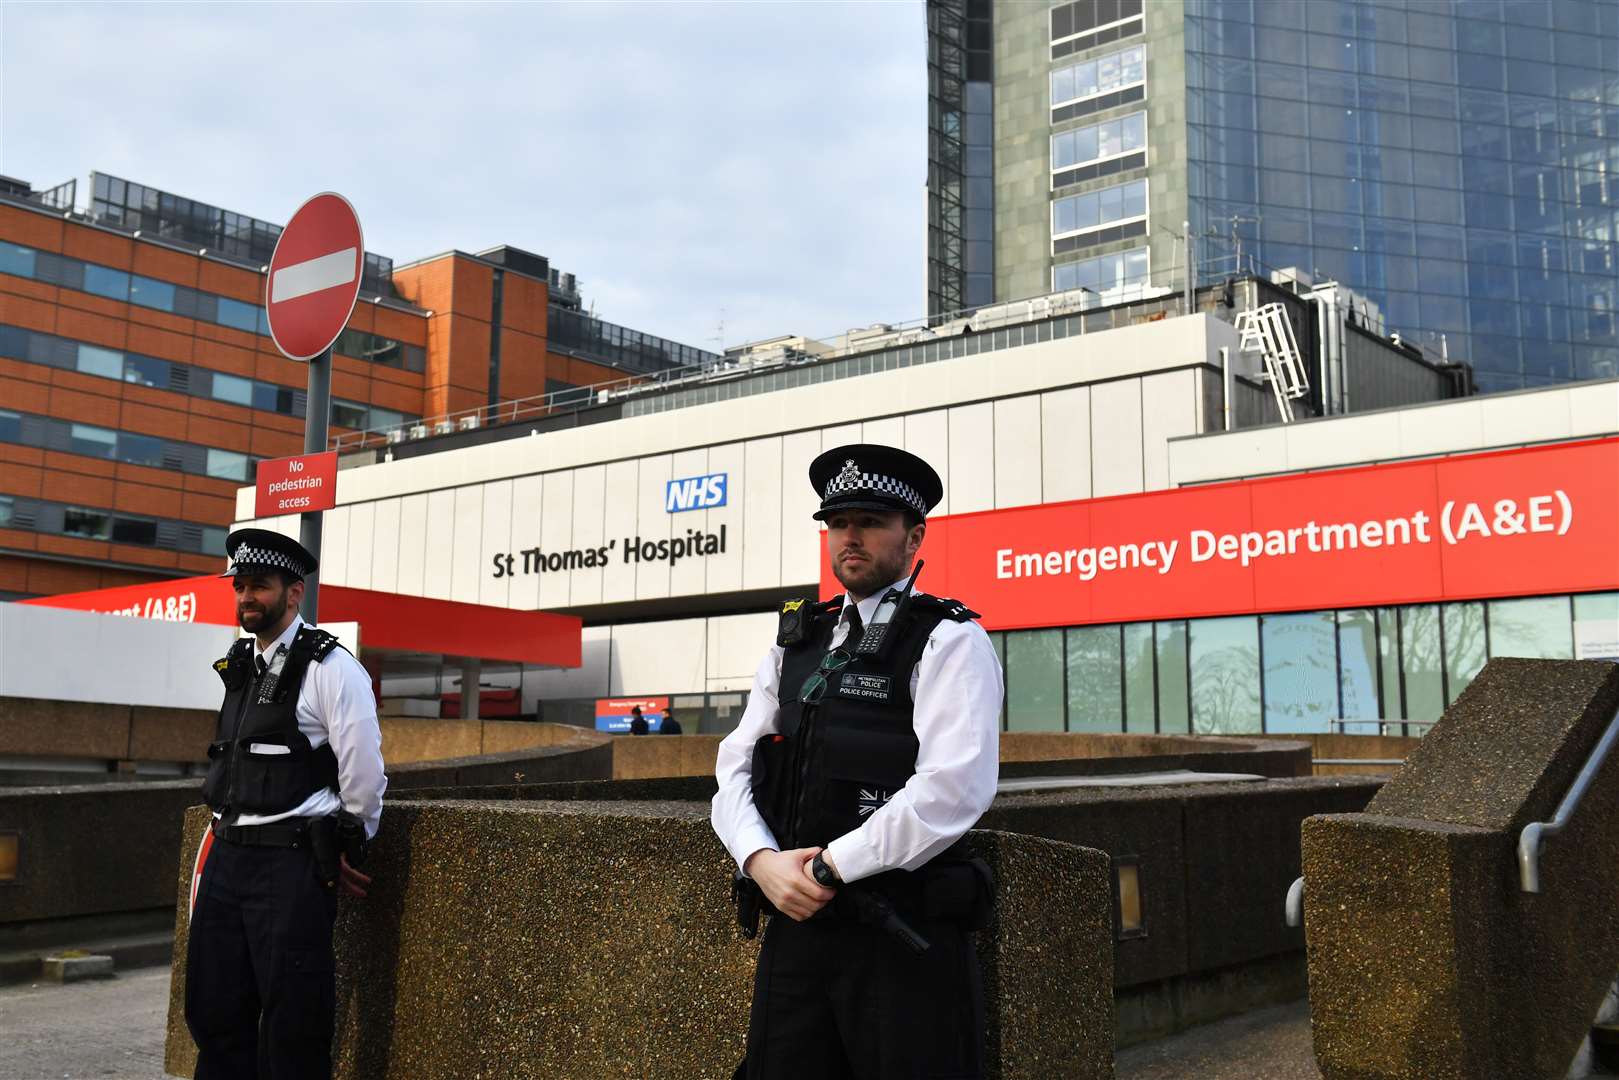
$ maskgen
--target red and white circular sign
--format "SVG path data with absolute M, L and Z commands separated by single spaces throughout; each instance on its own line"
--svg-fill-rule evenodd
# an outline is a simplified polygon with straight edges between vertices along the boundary
M 357 300 L 364 262 L 363 234 L 353 207 L 340 195 L 326 191 L 309 199 L 299 208 L 281 234 L 270 262 L 265 304 L 271 336 L 278 348 L 292 360 L 309 361 L 325 351 L 345 328 Z

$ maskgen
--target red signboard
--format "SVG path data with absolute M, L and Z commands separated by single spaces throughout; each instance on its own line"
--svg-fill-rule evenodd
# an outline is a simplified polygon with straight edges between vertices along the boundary
M 957 598 L 983 613 L 986 628 L 1006 629 L 1398 604 L 1619 589 L 1619 439 L 1598 440 L 942 517 L 930 521 L 922 553 L 927 562 L 920 589 Z M 841 591 L 823 559 L 822 596 Z
M 596 699 L 596 730 L 621 734 L 630 733 L 633 719 L 632 708 L 640 707 L 643 718 L 648 723 L 649 733 L 656 733 L 669 710 L 669 699 L 666 695 L 641 698 Z
M 280 235 L 269 266 L 265 304 L 272 340 L 285 355 L 294 360 L 309 361 L 327 349 L 344 329 L 356 303 L 363 270 L 364 250 L 362 230 L 352 206 L 340 195 L 328 192 L 316 195 L 301 206 Z
M 255 516 L 261 518 L 296 513 L 322 511 L 334 508 L 336 504 L 335 493 L 338 454 L 334 450 L 279 459 L 264 460 L 257 465 L 256 478 Z

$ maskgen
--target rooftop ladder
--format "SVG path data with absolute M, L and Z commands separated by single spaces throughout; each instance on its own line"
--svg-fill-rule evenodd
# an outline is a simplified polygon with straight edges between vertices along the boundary
M 1239 313 L 1235 321 L 1241 351 L 1261 353 L 1265 370 L 1264 378 L 1269 382 L 1275 396 L 1282 421 L 1287 424 L 1295 420 L 1291 402 L 1308 396 L 1309 384 L 1300 352 L 1283 304 L 1273 303 Z

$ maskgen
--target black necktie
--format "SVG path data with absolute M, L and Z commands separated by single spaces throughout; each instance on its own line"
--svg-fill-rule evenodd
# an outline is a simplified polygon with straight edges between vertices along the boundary
M 267 672 L 268 666 L 266 661 L 262 654 L 256 656 L 256 669 L 258 678 L 262 679 Z
M 857 605 L 850 604 L 848 610 L 848 632 L 843 643 L 844 648 L 852 649 L 857 646 L 863 633 L 863 623 Z

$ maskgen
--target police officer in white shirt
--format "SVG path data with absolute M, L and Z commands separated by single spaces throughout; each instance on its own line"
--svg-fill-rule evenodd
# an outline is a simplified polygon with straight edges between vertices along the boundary
M 197 1078 L 330 1077 L 335 1000 L 332 934 L 338 891 L 363 899 L 371 879 L 358 869 L 379 821 L 386 782 L 370 675 L 335 637 L 304 622 L 297 609 L 316 559 L 296 541 L 270 530 L 242 529 L 227 538 L 240 626 L 254 636 L 239 640 L 215 666 L 227 688 L 216 728 L 203 795 L 215 814 L 193 905 L 187 956 L 185 1016 L 199 1051 Z
M 963 856 L 958 841 L 987 808 L 996 791 L 1002 684 L 1000 663 L 986 634 L 962 604 L 912 591 L 913 566 L 926 532 L 925 516 L 943 495 L 934 469 L 913 455 L 887 446 L 849 445 L 823 453 L 810 467 L 833 570 L 848 593 L 825 603 L 803 600 L 784 604 L 777 642 L 760 664 L 744 716 L 719 749 L 712 825 L 742 870 L 736 885 L 746 934 L 753 902 L 772 914 L 758 962 L 746 1060 L 736 1076 L 752 1079 L 976 1077 L 982 1076 L 983 1009 L 975 954 L 967 932 L 983 923 L 991 892 L 987 866 Z

